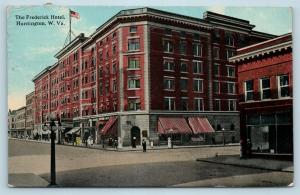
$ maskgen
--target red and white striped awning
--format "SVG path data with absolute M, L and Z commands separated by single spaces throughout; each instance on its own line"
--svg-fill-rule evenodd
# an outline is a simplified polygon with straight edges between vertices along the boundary
M 214 132 L 214 130 L 210 123 L 209 122 L 207 118 L 197 117 L 189 117 L 188 120 L 190 127 L 191 127 L 194 134 L 203 133 L 210 133 Z
M 103 135 L 109 135 L 107 134 L 113 135 L 117 135 L 117 125 L 116 120 L 117 122 L 117 117 L 115 116 L 111 116 L 113 117 L 110 117 L 108 121 L 107 121 L 102 129 L 101 129 L 100 133 Z
M 158 133 L 161 134 L 191 134 L 192 132 L 192 131 L 184 118 L 179 118 L 159 117 L 158 122 Z

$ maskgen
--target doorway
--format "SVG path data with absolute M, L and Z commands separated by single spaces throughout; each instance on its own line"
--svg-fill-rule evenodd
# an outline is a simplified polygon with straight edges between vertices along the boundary
M 134 125 L 131 129 L 131 145 L 133 145 L 133 139 L 135 136 L 135 143 L 136 145 L 140 145 L 141 144 L 140 129 L 139 127 L 135 126 Z

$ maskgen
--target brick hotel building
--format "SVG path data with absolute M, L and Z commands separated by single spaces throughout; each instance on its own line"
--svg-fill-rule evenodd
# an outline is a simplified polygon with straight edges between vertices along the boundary
M 237 86 L 237 72 L 236 65 L 228 62 L 228 58 L 236 54 L 236 49 L 273 38 L 276 36 L 252 30 L 255 26 L 244 20 L 210 12 L 205 12 L 202 19 L 190 17 L 149 8 L 141 8 L 120 11 L 97 29 L 91 36 L 86 37 L 82 33 L 56 54 L 57 63 L 46 68 L 33 78 L 35 86 L 35 128 L 40 130 L 49 113 L 54 113 L 60 117 L 65 133 L 78 132 L 83 138 L 86 132 L 92 133 L 98 144 L 101 135 L 116 136 L 120 137 L 120 145 L 130 145 L 134 136 L 138 145 L 143 137 L 157 144 L 165 140 L 165 134 L 173 134 L 175 140 L 188 143 L 195 134 L 215 131 L 213 139 L 217 142 L 222 140 L 221 136 L 224 132 L 226 141 L 239 141 L 239 120 Z

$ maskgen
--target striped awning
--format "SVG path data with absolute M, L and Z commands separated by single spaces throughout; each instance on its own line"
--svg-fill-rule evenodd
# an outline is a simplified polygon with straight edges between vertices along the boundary
M 203 133 L 210 133 L 214 132 L 214 130 L 210 123 L 209 122 L 207 118 L 197 117 L 189 117 L 188 120 L 190 127 L 191 127 L 194 134 Z
M 117 122 L 117 117 L 115 116 L 113 116 L 108 119 L 110 120 L 108 120 L 100 131 L 101 134 L 104 135 L 109 135 L 107 134 L 113 135 L 117 135 L 117 125 L 116 120 Z
M 192 131 L 184 118 L 175 118 L 163 117 L 159 117 L 158 122 L 158 133 L 161 134 L 191 134 L 192 132 Z
M 78 131 L 82 128 L 80 127 L 75 127 L 73 128 L 69 131 L 66 133 L 64 134 L 69 135 L 70 135 L 74 133 L 75 134 L 81 133 Z

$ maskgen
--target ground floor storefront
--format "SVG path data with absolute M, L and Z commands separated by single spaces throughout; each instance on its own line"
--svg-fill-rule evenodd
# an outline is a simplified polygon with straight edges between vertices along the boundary
M 113 147 L 134 146 L 141 145 L 143 138 L 147 143 L 149 145 L 166 145 L 171 143 L 177 145 L 188 145 L 234 143 L 239 142 L 240 136 L 239 112 L 169 112 L 161 112 L 144 113 L 146 112 L 132 112 L 112 113 L 100 115 L 74 119 L 74 125 L 73 130 L 77 132 L 77 137 L 80 137 L 81 142 L 85 142 L 88 137 L 92 138 L 94 143 L 103 145 L 103 147 L 109 146 Z

